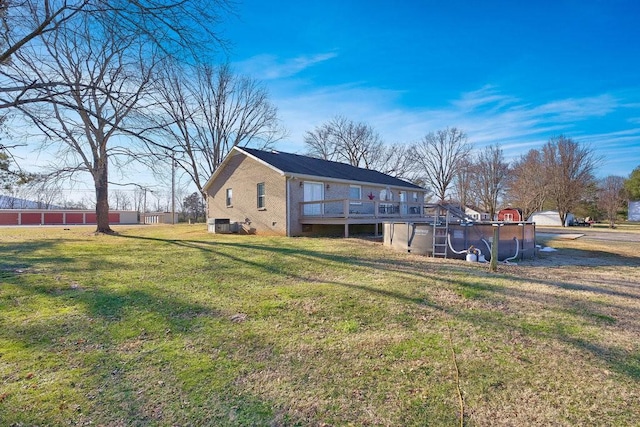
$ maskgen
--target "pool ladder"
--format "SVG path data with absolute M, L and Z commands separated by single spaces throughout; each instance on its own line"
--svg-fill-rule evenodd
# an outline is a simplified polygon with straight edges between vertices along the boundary
M 437 206 L 435 213 L 433 227 L 433 257 L 440 257 L 447 258 L 447 249 L 448 245 L 447 240 L 449 224 L 449 213 L 447 209 L 441 206 Z M 442 214 L 444 211 L 444 218 L 442 218 Z

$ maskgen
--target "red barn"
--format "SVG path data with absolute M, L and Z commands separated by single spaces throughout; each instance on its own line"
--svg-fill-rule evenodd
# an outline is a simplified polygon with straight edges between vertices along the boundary
M 507 208 L 499 211 L 498 214 L 498 221 L 511 222 L 519 222 L 523 221 L 522 216 L 522 210 L 515 208 Z

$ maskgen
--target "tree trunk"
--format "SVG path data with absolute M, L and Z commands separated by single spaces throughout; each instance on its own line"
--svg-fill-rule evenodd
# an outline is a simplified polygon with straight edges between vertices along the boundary
M 96 194 L 96 216 L 97 226 L 96 233 L 105 233 L 112 234 L 113 230 L 110 228 L 109 221 L 108 185 L 108 169 L 107 165 L 108 163 L 107 159 L 104 157 L 99 160 L 100 165 L 96 168 L 94 178 Z
M 560 222 L 561 220 L 561 225 L 562 227 L 566 227 L 567 225 L 566 223 L 567 213 L 564 213 L 566 212 L 560 210 L 559 212 Z

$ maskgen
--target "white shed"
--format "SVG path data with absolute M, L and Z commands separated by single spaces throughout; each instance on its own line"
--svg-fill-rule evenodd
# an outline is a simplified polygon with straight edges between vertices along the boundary
M 628 208 L 628 221 L 640 221 L 640 201 L 629 201 Z
M 529 222 L 533 222 L 537 225 L 550 226 L 560 226 L 562 225 L 558 211 L 539 211 L 541 212 L 536 212 L 531 215 L 528 220 Z M 565 225 L 569 225 L 572 224 L 575 218 L 573 214 L 569 213 L 566 218 Z

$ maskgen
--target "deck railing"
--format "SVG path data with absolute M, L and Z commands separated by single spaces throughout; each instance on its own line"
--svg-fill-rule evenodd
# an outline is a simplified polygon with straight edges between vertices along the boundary
M 423 204 L 416 202 L 377 201 L 372 201 L 349 199 L 326 199 L 326 200 L 303 202 L 300 203 L 300 218 L 392 218 L 419 217 L 423 216 Z

